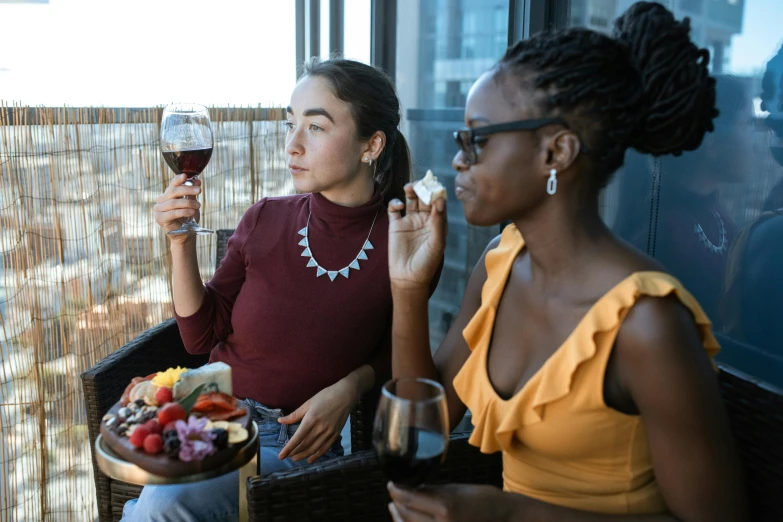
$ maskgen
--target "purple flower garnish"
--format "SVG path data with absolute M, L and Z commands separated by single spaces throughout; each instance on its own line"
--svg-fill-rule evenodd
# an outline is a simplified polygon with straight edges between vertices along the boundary
M 181 420 L 177 420 L 175 424 L 179 441 L 180 439 L 179 459 L 186 462 L 203 460 L 205 457 L 215 453 L 216 449 L 213 443 L 214 435 L 211 430 L 205 431 L 204 428 L 207 423 L 207 418 L 198 418 L 192 415 L 188 419 L 187 423 Z

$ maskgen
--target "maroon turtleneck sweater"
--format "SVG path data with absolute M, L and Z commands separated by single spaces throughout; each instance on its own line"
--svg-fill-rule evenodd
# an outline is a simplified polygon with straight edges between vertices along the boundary
M 262 199 L 246 212 L 229 242 L 226 255 L 212 279 L 205 285 L 206 294 L 200 309 L 189 317 L 176 317 L 185 348 L 192 353 L 210 353 L 210 362 L 223 361 L 232 367 L 234 395 L 240 398 L 250 397 L 269 407 L 291 412 L 324 388 L 333 384 L 364 364 L 370 364 L 375 372 L 376 383 L 385 381 L 390 375 L 391 353 L 390 332 L 392 305 L 388 267 L 388 216 L 378 187 L 369 203 L 353 208 L 338 206 L 318 193 Z M 332 282 L 326 274 L 316 278 L 316 267 L 307 267 L 309 258 L 302 255 L 300 230 L 306 226 L 310 211 L 309 234 L 310 248 L 318 263 L 328 270 L 339 270 L 351 263 L 360 251 L 377 215 L 369 240 L 374 248 L 366 251 L 368 259 L 359 261 L 360 270 L 350 270 L 348 279 L 340 275 Z

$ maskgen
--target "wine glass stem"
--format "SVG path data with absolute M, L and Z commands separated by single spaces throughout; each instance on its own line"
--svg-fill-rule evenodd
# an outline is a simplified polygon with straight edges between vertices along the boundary
M 195 180 L 197 179 L 197 175 L 193 175 L 186 180 L 183 184 L 183 186 L 191 187 L 195 185 Z M 192 216 L 187 218 L 183 224 L 186 224 L 186 226 L 198 226 L 198 224 Z M 196 196 L 183 196 L 184 199 L 196 199 Z

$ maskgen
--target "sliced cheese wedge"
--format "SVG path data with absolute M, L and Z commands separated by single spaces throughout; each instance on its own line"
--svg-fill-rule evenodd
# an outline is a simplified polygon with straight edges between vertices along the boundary
M 210 391 L 217 391 L 233 396 L 231 367 L 225 363 L 221 362 L 216 362 L 197 368 L 189 370 L 181 375 L 178 381 L 175 383 L 172 391 L 174 400 L 179 400 L 185 397 L 201 384 L 206 384 L 201 393 L 206 393 Z
M 428 170 L 424 178 L 415 183 L 413 187 L 416 194 L 420 201 L 426 205 L 429 205 L 437 199 L 446 197 L 446 189 L 433 174 L 431 170 Z

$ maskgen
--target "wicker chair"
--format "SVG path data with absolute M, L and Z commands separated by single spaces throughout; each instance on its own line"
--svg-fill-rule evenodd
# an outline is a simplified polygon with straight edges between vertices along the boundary
M 316 466 L 281 472 L 265 477 L 253 477 L 248 480 L 247 495 L 250 521 L 264 522 L 311 521 L 327 522 L 334 521 L 347 522 L 386 521 L 391 520 L 386 507 L 389 501 L 385 479 L 374 451 L 368 450 Z M 467 443 L 468 434 L 458 434 L 451 437 L 445 463 L 439 468 L 431 483 L 469 483 L 502 486 L 502 458 L 500 453 L 486 455 Z
M 389 520 L 386 505 L 389 501 L 378 460 L 372 451 L 365 451 L 342 459 L 305 469 L 281 472 L 268 477 L 255 477 L 248 479 L 247 495 L 251 521 L 277 522 L 288 521 L 354 521 Z M 751 509 L 751 519 L 755 522 L 780 522 L 783 518 L 783 429 L 783 390 L 775 389 L 726 366 L 721 366 L 719 380 L 738 450 L 744 465 L 746 483 Z M 501 463 L 499 455 L 484 455 L 467 445 L 465 435 L 451 439 L 446 463 L 440 470 L 434 482 L 478 483 L 499 485 L 501 478 Z
M 755 522 L 778 522 L 783 520 L 783 425 L 783 391 L 724 364 L 720 364 L 720 386 L 739 454 L 744 466 L 748 498 L 751 509 L 751 520 Z M 759 351 L 727 337 L 717 335 L 722 347 L 737 354 L 746 349 L 750 353 Z
M 175 319 L 171 319 L 145 332 L 81 375 L 85 401 L 100 522 L 120 520 L 124 503 L 139 496 L 142 487 L 111 479 L 101 472 L 95 461 L 94 446 L 102 417 L 121 396 L 125 388 L 132 378 L 175 366 L 198 367 L 208 362 L 208 355 L 192 355 L 185 351 Z M 378 396 L 379 388 L 365 396 L 351 413 L 351 452 L 369 449 L 374 411 Z M 234 230 L 217 230 L 216 267 L 226 254 L 227 243 Z

